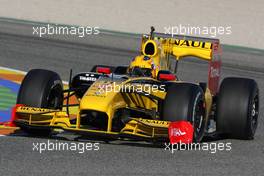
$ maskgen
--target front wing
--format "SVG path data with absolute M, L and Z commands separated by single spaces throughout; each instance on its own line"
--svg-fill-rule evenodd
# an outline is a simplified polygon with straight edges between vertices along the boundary
M 23 129 L 23 128 L 30 129 L 52 129 L 50 130 L 58 129 L 62 129 L 65 131 L 69 131 L 74 133 L 83 135 L 88 137 L 103 138 L 110 138 L 114 139 L 125 138 L 131 138 L 139 140 L 154 141 L 169 141 L 168 131 L 169 123 L 171 123 L 167 121 L 155 120 L 144 119 L 138 118 L 132 118 L 126 123 L 124 128 L 120 132 L 106 131 L 98 130 L 90 128 L 87 128 L 87 126 L 82 126 L 80 123 L 80 118 L 78 116 L 74 119 L 69 118 L 66 112 L 58 110 L 45 109 L 41 108 L 28 107 L 24 106 L 20 106 L 16 108 L 14 115 L 15 124 Z

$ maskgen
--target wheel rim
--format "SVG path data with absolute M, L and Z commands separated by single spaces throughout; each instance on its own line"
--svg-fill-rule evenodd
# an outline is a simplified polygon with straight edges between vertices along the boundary
M 61 90 L 60 86 L 57 86 L 53 88 L 50 92 L 48 99 L 48 108 L 55 109 L 61 109 L 62 107 L 63 96 L 61 94 L 62 90 Z
M 258 95 L 256 95 L 253 100 L 253 101 L 251 109 L 251 127 L 253 134 L 254 134 L 257 127 L 258 118 L 259 110 L 259 100 Z
M 199 139 L 201 135 L 201 131 L 203 127 L 203 120 L 204 112 L 203 101 L 201 101 L 198 103 L 197 104 L 195 108 L 195 112 L 193 124 L 194 128 L 194 139 Z

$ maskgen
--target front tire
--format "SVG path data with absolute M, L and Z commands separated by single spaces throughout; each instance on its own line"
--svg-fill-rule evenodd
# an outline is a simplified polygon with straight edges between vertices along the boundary
M 177 83 L 175 84 L 171 84 L 168 88 L 166 96 L 163 104 L 162 113 L 162 119 L 166 121 L 171 121 L 171 122 L 183 120 L 188 121 L 192 124 L 193 124 L 194 130 L 194 137 L 193 141 L 195 142 L 199 142 L 201 141 L 204 134 L 206 123 L 204 104 L 205 100 L 204 99 L 204 93 L 201 88 L 197 85 L 188 83 Z
M 22 104 L 26 106 L 42 108 L 55 109 L 62 109 L 63 101 L 63 88 L 62 81 L 59 75 L 56 73 L 52 71 L 40 69 L 33 69 L 28 72 L 21 84 L 17 98 L 17 104 Z M 28 128 L 23 128 L 23 130 L 31 134 L 36 135 L 49 135 L 50 131 L 50 130 L 35 130 Z

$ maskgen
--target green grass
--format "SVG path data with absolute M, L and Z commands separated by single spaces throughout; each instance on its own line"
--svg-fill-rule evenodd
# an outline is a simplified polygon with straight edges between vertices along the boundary
M 10 91 L 11 90 L 5 87 L 1 86 L 0 87 L 0 110 L 7 110 L 14 105 L 15 105 L 16 101 L 16 97 L 17 95 Z

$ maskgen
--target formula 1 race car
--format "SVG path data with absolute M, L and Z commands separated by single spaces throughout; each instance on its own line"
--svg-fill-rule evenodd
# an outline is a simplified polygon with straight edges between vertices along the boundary
M 29 71 L 22 82 L 17 99 L 17 104 L 12 115 L 16 125 L 26 132 L 40 135 L 54 133 L 59 130 L 71 132 L 94 138 L 102 138 L 113 139 L 130 138 L 148 141 L 167 141 L 174 137 L 184 139 L 185 134 L 190 142 L 200 142 L 204 136 L 214 134 L 222 134 L 230 138 L 243 139 L 253 139 L 258 124 L 259 96 L 257 83 L 253 79 L 231 77 L 225 78 L 219 87 L 221 62 L 221 47 L 218 39 L 211 39 L 177 35 L 172 36 L 154 32 L 154 27 L 149 34 L 142 36 L 141 55 L 135 57 L 128 66 L 111 66 L 97 65 L 89 72 L 80 73 L 74 76 L 70 76 L 69 88 L 64 90 L 60 76 L 51 70 L 35 69 Z M 208 82 L 189 83 L 178 79 L 176 74 L 178 62 L 188 56 L 196 57 L 209 63 Z M 73 96 L 78 100 L 78 104 L 70 104 L 68 99 Z M 72 106 L 78 107 L 78 111 L 73 115 L 69 111 Z

